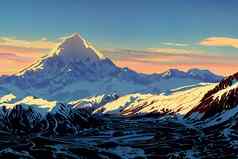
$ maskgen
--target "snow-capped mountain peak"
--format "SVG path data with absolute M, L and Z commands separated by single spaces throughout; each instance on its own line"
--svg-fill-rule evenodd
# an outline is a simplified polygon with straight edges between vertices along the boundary
M 222 80 L 223 78 L 224 77 L 215 74 L 208 70 L 194 68 L 187 71 L 187 72 L 189 76 L 196 78 L 201 79 L 208 82 L 212 81 L 216 81 L 218 82 Z
M 166 71 L 161 74 L 163 78 L 164 77 L 168 78 L 175 77 L 185 77 L 186 75 L 186 73 L 177 69 L 170 69 Z
M 68 37 L 65 37 L 63 41 L 61 43 L 60 42 L 56 48 L 52 49 L 52 51 L 50 54 L 43 57 L 36 62 L 36 63 L 29 67 L 23 70 L 19 73 L 16 75 L 20 76 L 29 71 L 31 71 L 30 72 L 44 69 L 44 68 L 49 66 L 51 69 L 55 67 L 59 69 L 59 67 L 61 68 L 65 67 L 69 67 L 69 65 L 75 64 L 81 62 L 94 62 L 102 60 L 105 60 L 105 57 L 88 42 L 77 33 L 75 33 Z
M 104 59 L 104 56 L 98 51 L 88 42 L 77 33 L 76 33 L 64 39 L 62 43 L 61 43 L 54 49 L 53 50 L 50 56 L 58 56 L 65 60 L 76 60 L 74 59 L 80 60 L 84 60 L 89 59 L 93 61 L 101 59 Z

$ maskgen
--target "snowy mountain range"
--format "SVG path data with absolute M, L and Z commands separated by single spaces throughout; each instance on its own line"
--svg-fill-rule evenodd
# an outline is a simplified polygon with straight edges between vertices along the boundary
M 130 117 L 137 116 L 141 116 L 151 114 L 172 114 L 181 116 L 190 120 L 201 121 L 208 119 L 216 118 L 224 113 L 231 112 L 230 117 L 238 112 L 237 109 L 237 79 L 238 81 L 237 74 L 226 78 L 219 83 L 203 83 L 171 90 L 170 94 L 160 93 L 162 94 L 140 93 L 134 93 L 121 96 L 114 94 L 95 96 L 70 101 L 68 103 L 55 100 L 44 99 L 33 96 L 29 96 L 19 99 L 14 94 L 10 94 L 0 97 L 0 107 L 9 110 L 14 110 L 18 105 L 25 109 L 31 108 L 34 112 L 38 112 L 44 119 L 48 113 L 53 114 L 60 112 L 67 116 L 69 112 L 81 110 L 87 110 L 88 113 L 97 115 L 100 114 L 108 114 L 118 116 Z
M 160 74 L 153 74 L 149 75 L 135 72 L 127 68 L 122 68 L 118 67 L 109 59 L 105 57 L 89 43 L 78 34 L 74 34 L 67 38 L 60 44 L 47 56 L 43 57 L 31 66 L 19 72 L 18 74 L 10 76 L 4 76 L 0 78 L 0 96 L 3 96 L 12 93 L 20 99 L 29 96 L 35 96 L 51 100 L 64 101 L 70 101 L 85 97 L 106 94 L 116 93 L 120 95 L 125 95 L 129 93 L 134 93 L 138 92 L 145 93 L 155 93 L 168 92 L 172 89 L 185 86 L 198 84 L 202 82 L 219 82 L 223 77 L 214 74 L 206 70 L 192 69 L 186 72 L 181 71 L 174 69 L 172 69 Z
M 46 116 L 47 113 L 57 112 L 59 106 L 60 107 L 65 106 L 64 110 L 69 109 L 87 109 L 93 114 L 108 114 L 112 115 L 129 117 L 132 116 L 138 116 L 157 113 L 171 113 L 179 115 L 192 120 L 205 120 L 211 117 L 213 117 L 229 111 L 234 111 L 236 114 L 238 104 L 237 100 L 238 78 L 237 74 L 235 74 L 226 78 L 219 83 L 202 83 L 170 90 L 170 94 L 163 93 L 159 94 L 143 93 L 139 92 L 120 96 L 116 94 L 110 94 L 90 97 L 69 101 L 71 102 L 63 102 L 55 100 L 51 100 L 40 98 L 33 96 L 29 96 L 19 99 L 14 94 L 10 94 L 0 97 L 0 106 L 10 110 L 15 108 L 15 106 L 20 105 L 25 108 L 31 107 L 34 111 L 39 112 L 42 116 Z

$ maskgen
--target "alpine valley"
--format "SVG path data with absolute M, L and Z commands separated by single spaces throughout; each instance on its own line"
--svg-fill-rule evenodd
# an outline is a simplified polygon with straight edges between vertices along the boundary
M 48 54 L 29 67 L 14 75 L 0 77 L 0 158 L 7 158 L 58 158 L 111 159 L 168 158 L 210 158 L 238 158 L 238 73 L 227 77 L 217 75 L 207 70 L 191 69 L 186 72 L 174 69 L 158 74 L 145 74 L 136 72 L 127 68 L 121 68 L 117 66 L 78 34 L 74 34 L 67 38 Z

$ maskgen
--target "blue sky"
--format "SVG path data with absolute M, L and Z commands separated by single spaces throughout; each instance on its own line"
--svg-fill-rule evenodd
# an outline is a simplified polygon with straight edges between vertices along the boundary
M 238 15 L 237 9 L 238 5 L 238 1 L 234 0 L 224 1 L 226 0 L 116 0 L 23 0 L 19 1 L 13 0 L 2 0 L 0 6 L 0 19 L 1 23 L 0 36 L 26 40 L 31 41 L 46 38 L 50 41 L 54 41 L 60 37 L 76 32 L 78 32 L 84 37 L 92 42 L 98 48 L 103 49 L 120 48 L 136 50 L 144 50 L 150 48 L 158 48 L 189 49 L 195 52 L 203 52 L 210 55 L 237 56 L 237 47 L 230 45 L 237 41 L 232 41 L 218 46 L 214 44 L 210 45 L 200 45 L 201 41 L 205 40 L 212 37 L 220 37 L 233 39 L 237 40 L 238 36 L 238 23 L 237 19 Z M 173 45 L 175 44 L 186 44 L 184 45 Z
M 232 0 L 227 1 L 221 0 L 162 0 L 122 0 L 118 1 L 106 0 L 43 0 L 39 1 L 35 0 L 26 0 L 20 1 L 6 0 L 2 0 L 0 6 L 1 14 L 1 35 L 8 36 L 14 36 L 28 39 L 45 37 L 53 39 L 68 33 L 79 32 L 96 44 L 100 47 L 120 47 L 139 48 L 156 47 L 161 42 L 167 41 L 176 42 L 189 43 L 196 42 L 204 38 L 212 36 L 238 37 L 238 23 L 237 19 L 238 15 L 237 9 L 238 5 L 238 1 Z

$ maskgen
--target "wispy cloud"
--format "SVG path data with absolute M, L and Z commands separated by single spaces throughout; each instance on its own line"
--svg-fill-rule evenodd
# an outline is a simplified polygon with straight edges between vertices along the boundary
M 185 47 L 190 45 L 189 44 L 181 43 L 177 43 L 167 42 L 163 42 L 160 44 L 170 46 Z
M 31 63 L 32 59 L 33 58 L 26 56 L 19 56 L 13 53 L 0 53 L 0 59 L 9 60 L 13 61 L 28 62 L 30 61 Z
M 56 45 L 58 43 L 50 41 L 45 38 L 44 38 L 37 40 L 25 40 L 13 38 L 5 37 L 0 37 L 0 45 L 4 46 L 19 47 L 25 48 L 38 49 L 50 49 Z
M 124 60 L 128 59 L 136 61 L 144 62 L 148 62 L 160 64 L 183 64 L 188 63 L 186 64 L 194 63 L 198 64 L 204 63 L 208 64 L 215 63 L 217 64 L 220 63 L 228 62 L 227 60 L 230 59 L 229 62 L 233 62 L 237 61 L 233 59 L 232 58 L 220 55 L 210 55 L 200 51 L 185 49 L 165 48 L 159 48 L 153 49 L 149 48 L 151 49 L 138 50 L 128 49 L 104 49 L 103 51 L 107 57 L 108 57 L 115 60 Z
M 207 46 L 227 46 L 231 47 L 238 48 L 238 39 L 225 37 L 211 37 L 207 38 L 199 42 L 200 45 Z
M 199 54 L 197 53 L 202 54 L 204 53 L 198 50 L 190 49 L 186 49 L 174 48 L 170 47 L 168 48 L 151 48 L 145 49 L 152 52 L 164 53 L 175 54 L 196 54 L 194 53 Z
M 14 53 L 5 53 L 1 52 L 0 55 L 0 60 L 1 58 L 0 65 L 0 75 L 7 74 L 5 75 L 15 73 L 29 65 L 32 64 L 32 63 L 35 59 L 31 57 L 25 55 L 25 56 L 18 55 Z
M 13 53 L 20 56 L 24 56 L 37 57 L 42 56 L 42 54 L 46 54 L 47 53 L 53 48 L 57 45 L 57 41 L 50 41 L 45 38 L 40 39 L 36 40 L 25 40 L 13 38 L 5 37 L 0 37 L 0 53 Z
M 112 59 L 119 59 L 132 58 L 136 58 L 145 59 L 150 57 L 154 57 L 158 56 L 162 57 L 166 57 L 170 56 L 170 57 L 174 56 L 179 57 L 184 56 L 185 57 L 195 56 L 195 55 L 200 57 L 201 56 L 205 56 L 206 54 L 206 53 L 199 50 L 193 49 L 188 49 L 170 48 L 147 48 L 142 50 L 130 49 L 119 49 L 113 48 L 115 49 L 101 49 L 102 52 L 108 57 Z
M 205 53 L 198 50 L 181 49 L 171 48 L 157 48 L 153 49 L 148 49 L 141 50 L 125 49 L 104 49 L 102 52 L 106 53 L 106 56 L 114 60 L 117 65 L 123 67 L 128 67 L 146 73 L 162 72 L 170 68 L 176 68 L 180 69 L 185 70 L 196 67 L 197 68 L 209 69 L 218 73 L 223 74 L 229 74 L 234 72 L 233 67 L 238 67 L 237 61 L 237 57 L 232 57 L 221 55 L 210 55 Z
M 50 41 L 45 38 L 40 39 L 36 40 L 25 40 L 8 37 L 0 37 L 0 60 L 1 58 L 0 64 L 0 68 L 4 68 L 0 70 L 0 74 L 8 74 L 15 73 L 19 70 L 31 64 L 40 57 L 50 52 L 50 50 L 56 46 L 57 45 L 57 41 Z

